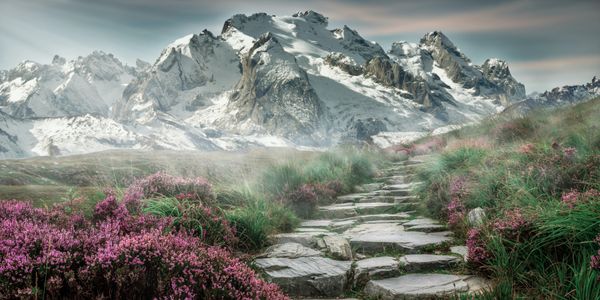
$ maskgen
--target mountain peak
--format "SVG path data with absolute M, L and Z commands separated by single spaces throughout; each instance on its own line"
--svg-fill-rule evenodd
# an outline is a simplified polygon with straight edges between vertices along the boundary
M 66 64 L 66 60 L 65 58 L 58 55 L 55 55 L 52 60 L 52 64 L 61 66 Z
M 328 18 L 319 13 L 316 12 L 312 10 L 307 10 L 309 11 L 299 12 L 292 15 L 294 17 L 299 17 L 303 18 L 309 22 L 320 24 L 327 26 L 328 24 Z
M 432 45 L 438 45 L 443 46 L 447 48 L 454 49 L 456 49 L 456 47 L 448 37 L 440 31 L 433 31 L 428 33 L 421 39 L 420 43 L 422 44 L 434 46 Z

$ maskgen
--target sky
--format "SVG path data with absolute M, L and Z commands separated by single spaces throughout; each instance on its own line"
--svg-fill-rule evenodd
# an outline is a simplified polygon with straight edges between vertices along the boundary
M 8 69 L 27 59 L 48 64 L 56 53 L 69 59 L 98 50 L 112 53 L 127 64 L 134 64 L 137 58 L 153 63 L 164 47 L 177 38 L 207 29 L 219 35 L 225 20 L 235 14 L 262 12 L 278 15 L 290 15 L 298 11 L 314 10 L 328 17 L 330 29 L 347 25 L 356 30 L 365 38 L 378 42 L 387 50 L 394 41 L 402 40 L 416 42 L 427 32 L 440 29 L 476 64 L 481 64 L 486 58 L 495 57 L 507 60 L 514 77 L 525 84 L 527 92 L 542 91 L 558 86 L 589 82 L 594 75 L 600 75 L 600 0 L 522 0 L 518 1 L 444 0 L 393 1 L 387 0 L 307 0 L 301 1 L 193 0 L 0 0 L 0 69 Z

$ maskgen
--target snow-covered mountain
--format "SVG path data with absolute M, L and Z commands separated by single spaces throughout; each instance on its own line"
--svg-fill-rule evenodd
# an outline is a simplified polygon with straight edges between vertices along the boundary
M 555 108 L 563 106 L 570 105 L 589 100 L 600 96 L 600 80 L 595 75 L 591 81 L 591 82 L 579 85 L 568 85 L 554 88 L 550 91 L 546 91 L 540 94 L 534 94 L 529 96 L 525 99 L 512 104 L 505 109 L 502 113 L 503 115 L 517 117 L 525 115 L 533 110 Z
M 512 77 L 505 61 L 490 58 L 480 66 L 474 64 L 441 32 L 428 33 L 418 43 L 396 42 L 387 52 L 375 42 L 367 41 L 349 27 L 329 29 L 327 18 L 312 11 L 281 17 L 260 13 L 252 15 L 236 15 L 226 21 L 219 36 L 205 30 L 179 39 L 166 47 L 152 65 L 141 63 L 134 67 L 124 65 L 111 55 L 98 52 L 69 62 L 57 56 L 49 66 L 27 61 L 11 70 L 0 72 L 0 157 L 79 153 L 115 148 L 159 149 L 239 149 L 250 145 L 326 147 L 337 143 L 367 139 L 373 135 L 389 132 L 428 132 L 444 126 L 475 121 L 500 111 L 512 103 L 525 98 L 525 87 Z

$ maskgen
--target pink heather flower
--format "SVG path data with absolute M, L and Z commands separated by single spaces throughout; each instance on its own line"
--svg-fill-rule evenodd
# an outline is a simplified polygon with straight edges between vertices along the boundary
M 485 245 L 482 234 L 480 230 L 476 228 L 473 228 L 468 231 L 467 238 L 467 261 L 477 264 L 483 264 L 491 257 L 490 253 L 486 250 Z
M 518 208 L 512 210 L 506 211 L 503 218 L 496 220 L 493 224 L 493 228 L 506 238 L 513 239 L 517 238 L 523 233 L 527 231 L 530 227 L 532 223 L 531 220 L 527 220 L 522 214 Z
M 561 197 L 562 202 L 566 204 L 569 208 L 573 208 L 576 205 L 581 194 L 577 191 L 576 190 L 572 190 L 564 194 L 563 192 L 563 195 Z
M 450 182 L 449 187 L 449 191 L 451 196 L 464 196 L 466 193 L 466 178 L 462 176 L 457 176 L 459 177 L 454 177 Z
M 568 159 L 572 159 L 575 155 L 577 153 L 577 149 L 573 147 L 563 148 L 563 155 Z
M 535 146 L 533 144 L 529 143 L 520 146 L 518 151 L 523 154 L 531 154 L 535 150 Z
M 118 298 L 125 299 L 154 297 L 164 299 L 207 299 L 287 299 L 276 286 L 260 280 L 256 273 L 224 248 L 208 246 L 199 238 L 185 231 L 173 231 L 171 219 L 142 214 L 132 214 L 120 203 L 111 193 L 97 205 L 94 214 L 95 222 L 91 222 L 78 214 L 70 215 L 58 209 L 46 210 L 35 208 L 28 202 L 0 201 L 0 298 L 34 298 L 35 292 L 44 289 L 48 298 Z
M 448 217 L 448 225 L 452 227 L 459 225 L 463 220 L 466 214 L 466 210 L 463 204 L 458 197 L 453 197 L 447 207 Z

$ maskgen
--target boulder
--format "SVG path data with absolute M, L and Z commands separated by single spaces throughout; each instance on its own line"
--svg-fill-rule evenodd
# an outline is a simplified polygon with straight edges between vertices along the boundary
M 353 257 L 352 250 L 348 241 L 344 238 L 340 236 L 332 235 L 330 236 L 324 236 L 323 241 L 326 247 L 328 252 L 335 258 L 345 260 L 352 260 Z

